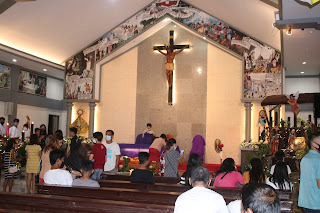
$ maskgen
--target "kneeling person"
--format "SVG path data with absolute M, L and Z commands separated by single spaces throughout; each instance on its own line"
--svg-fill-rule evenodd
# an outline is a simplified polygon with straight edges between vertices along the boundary
M 44 180 L 45 184 L 56 185 L 71 186 L 73 180 L 71 174 L 67 171 L 63 169 L 60 169 L 62 164 L 64 161 L 65 155 L 63 151 L 59 150 L 53 150 L 52 152 L 51 150 L 49 157 L 51 166 L 51 170 L 47 171 L 44 176 Z
M 83 160 L 82 163 L 81 169 L 82 177 L 78 179 L 75 179 L 72 184 L 73 187 L 87 187 L 100 188 L 100 187 L 99 183 L 95 180 L 90 179 L 90 177 L 94 172 L 94 164 L 92 161 L 88 160 Z
M 133 183 L 145 183 L 152 184 L 156 181 L 154 181 L 153 173 L 147 169 L 148 166 L 150 161 L 149 160 L 149 153 L 145 152 L 140 152 L 139 155 L 138 154 L 140 164 L 139 168 L 135 169 L 132 173 L 130 178 L 130 182 Z

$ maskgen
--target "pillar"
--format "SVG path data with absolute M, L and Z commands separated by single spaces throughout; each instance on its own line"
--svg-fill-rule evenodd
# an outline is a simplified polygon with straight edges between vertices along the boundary
M 90 110 L 89 115 L 89 129 L 88 136 L 90 139 L 93 135 L 94 127 L 95 109 L 96 105 L 94 102 L 90 102 L 92 103 L 89 103 Z
M 65 134 L 68 138 L 69 136 L 69 131 L 71 123 L 72 110 L 73 104 L 72 102 L 67 102 L 66 107 L 67 105 L 67 119 L 66 130 L 66 134 Z
M 245 134 L 245 141 L 247 142 L 251 141 L 251 114 L 252 106 L 254 106 L 250 103 L 252 102 L 247 102 L 244 104 L 246 112 L 246 117 Z

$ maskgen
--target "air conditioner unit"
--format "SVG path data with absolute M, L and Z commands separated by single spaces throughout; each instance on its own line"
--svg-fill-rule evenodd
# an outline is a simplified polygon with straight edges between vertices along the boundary
M 5 115 L 12 115 L 13 114 L 13 110 L 14 104 L 13 102 L 6 102 L 5 105 Z

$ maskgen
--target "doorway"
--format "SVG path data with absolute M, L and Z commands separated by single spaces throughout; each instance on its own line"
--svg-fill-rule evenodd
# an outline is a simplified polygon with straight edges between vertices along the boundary
M 49 122 L 48 129 L 48 133 L 52 133 L 52 134 L 57 130 L 59 129 L 59 116 L 57 115 L 49 115 Z

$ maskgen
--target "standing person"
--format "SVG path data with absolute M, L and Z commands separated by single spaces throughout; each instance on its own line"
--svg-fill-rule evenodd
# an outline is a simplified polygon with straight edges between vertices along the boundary
M 27 160 L 26 166 L 27 180 L 27 193 L 30 193 L 31 186 L 32 184 L 32 194 L 34 194 L 35 190 L 35 177 L 40 171 L 40 163 L 41 151 L 41 147 L 37 144 L 39 143 L 38 138 L 39 137 L 35 134 L 32 134 L 30 138 L 30 140 L 29 144 L 25 147 Z
M 165 134 L 161 134 L 161 136 L 160 137 L 155 139 L 149 148 L 150 162 L 155 161 L 156 163 L 156 165 L 155 170 L 157 174 L 160 166 L 160 152 L 163 146 L 166 150 L 166 141 L 167 139 Z
M 229 213 L 224 198 L 219 194 L 208 188 L 210 184 L 210 174 L 207 168 L 203 167 L 204 166 L 199 166 L 194 169 L 191 173 L 191 178 L 189 178 L 190 183 L 193 187 L 193 188 L 181 194 L 177 199 L 175 203 L 174 213 L 192 213 L 196 212 L 203 213 Z
M 82 163 L 81 169 L 82 177 L 77 179 L 73 180 L 72 185 L 72 187 L 85 187 L 100 188 L 100 187 L 99 183 L 95 180 L 90 179 L 90 177 L 94 172 L 94 164 L 92 161 L 88 160 L 83 160 Z
M 130 179 L 130 182 L 133 183 L 140 183 L 153 184 L 155 183 L 154 179 L 153 174 L 151 171 L 147 170 L 147 166 L 148 167 L 150 162 L 149 159 L 149 153 L 145 152 L 141 152 L 138 154 L 140 166 L 132 172 Z
M 5 135 L 6 133 L 5 118 L 4 117 L 0 117 L 0 135 Z
M 189 158 L 186 171 L 185 171 L 181 177 L 180 184 L 187 186 L 191 188 L 191 183 L 190 185 L 189 178 L 191 177 L 191 173 L 194 168 L 201 166 L 201 157 L 197 154 L 191 154 L 189 157 Z
M 19 123 L 19 119 L 15 118 L 17 119 L 14 119 L 14 124 L 11 128 L 10 126 L 9 133 L 9 137 L 12 138 L 20 138 L 21 136 L 21 132 L 18 128 Z
M 71 142 L 68 149 L 68 155 L 69 155 L 73 152 L 77 151 L 77 149 L 81 146 L 81 142 L 78 141 L 77 130 L 77 128 L 73 127 L 72 126 L 69 130 L 69 134 L 71 138 Z
M 170 139 L 167 144 L 166 146 L 167 150 L 165 154 L 165 161 L 164 176 L 167 177 L 178 177 L 178 166 L 183 163 L 183 155 L 180 156 L 180 154 L 177 150 L 176 152 L 176 140 L 174 139 Z
M 309 139 L 308 146 L 310 149 L 308 153 L 302 158 L 300 166 L 301 170 L 300 175 L 300 186 L 299 191 L 298 206 L 303 207 L 304 212 L 307 213 L 311 212 L 315 212 L 319 213 L 320 211 L 320 171 L 320 133 L 316 133 L 311 135 Z
M 118 165 L 119 167 L 120 156 L 121 154 L 119 145 L 115 142 L 113 141 L 114 135 L 114 131 L 112 130 L 107 130 L 106 133 L 105 137 L 106 141 L 102 143 L 106 148 L 107 150 L 107 160 L 104 166 L 104 171 L 108 174 L 114 175 L 117 173 Z
M 41 159 L 42 165 L 39 178 L 39 183 L 44 183 L 44 176 L 46 172 L 50 170 L 51 167 L 50 160 L 49 156 L 51 151 L 62 148 L 61 147 L 62 145 L 61 139 L 60 141 L 57 137 L 54 136 L 49 137 L 51 138 L 49 142 L 45 147 L 42 152 Z
M 219 187 L 239 187 L 239 183 L 241 185 L 243 185 L 245 184 L 244 180 L 242 176 L 239 172 L 236 171 L 236 168 L 234 160 L 231 158 L 226 158 L 221 165 L 220 169 L 216 172 L 216 177 L 214 182 L 214 186 Z
M 280 213 L 281 211 L 281 206 L 280 202 L 281 202 L 277 191 L 270 186 L 266 184 L 260 183 L 251 183 L 244 186 L 241 193 L 242 201 L 242 212 L 245 213 Z
M 292 190 L 292 184 L 290 180 L 288 175 L 287 166 L 284 162 L 280 161 L 276 164 L 273 175 L 271 177 L 267 178 L 266 183 L 267 184 L 271 186 L 275 189 L 286 190 Z
M 65 155 L 63 151 L 59 150 L 53 150 L 52 152 L 51 150 L 49 157 L 50 159 L 51 169 L 45 173 L 44 178 L 44 180 L 45 184 L 56 185 L 68 186 L 72 186 L 73 179 L 72 178 L 71 174 L 67 171 L 63 169 L 60 169 L 62 164 L 63 164 Z
M 31 117 L 27 116 L 26 115 L 27 121 L 23 126 L 22 131 L 23 129 L 24 133 L 25 138 L 30 138 L 31 134 L 30 125 L 30 118 Z
M 7 145 L 5 149 L 4 158 L 4 166 L 5 178 L 3 187 L 3 191 L 6 192 L 7 185 L 9 182 L 9 192 L 11 192 L 12 191 L 13 183 L 15 175 L 15 172 L 13 172 L 9 171 L 9 168 L 12 167 L 16 166 L 16 161 L 18 160 L 16 157 L 17 154 L 15 153 L 14 149 L 15 141 L 14 139 L 10 139 L 7 143 Z
M 266 183 L 267 176 L 264 174 L 263 167 L 261 160 L 258 158 L 254 158 L 250 160 L 250 171 L 248 171 L 244 172 L 243 177 L 244 180 L 246 184 L 249 183 L 253 182 L 258 183 Z
M 91 154 L 89 160 L 94 160 L 94 172 L 92 176 L 92 179 L 99 180 L 101 175 L 103 172 L 104 166 L 107 159 L 106 160 L 106 155 L 107 151 L 105 146 L 102 144 L 103 134 L 100 132 L 97 132 L 93 133 L 93 136 L 96 141 L 96 144 L 93 146 Z

